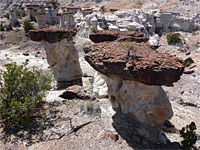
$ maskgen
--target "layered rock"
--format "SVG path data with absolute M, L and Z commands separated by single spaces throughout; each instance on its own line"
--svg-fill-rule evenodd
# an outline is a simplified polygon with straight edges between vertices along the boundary
M 119 41 L 120 37 L 115 40 L 117 41 L 107 42 L 103 42 L 94 44 L 90 46 L 85 47 L 84 49 L 86 53 L 85 56 L 86 61 L 96 70 L 105 75 L 105 79 L 108 86 L 108 93 L 113 109 L 117 111 L 122 111 L 122 113 L 130 115 L 135 121 L 141 124 L 141 128 L 137 131 L 143 130 L 146 132 L 138 132 L 138 134 L 150 141 L 158 141 L 160 131 L 162 127 L 165 120 L 169 119 L 173 116 L 173 112 L 169 101 L 161 85 L 168 84 L 175 82 L 179 79 L 183 71 L 182 61 L 175 57 L 168 54 L 160 53 L 154 50 L 146 43 L 139 43 L 132 41 Z M 126 37 L 125 31 L 119 34 L 124 34 Z
M 114 40 L 122 41 L 126 40 L 130 41 L 141 42 L 147 42 L 148 40 L 148 38 L 144 36 L 144 34 L 134 31 L 115 31 L 103 30 L 96 33 L 92 34 L 90 34 L 90 38 L 94 43 L 98 43 L 106 41 L 116 41 Z
M 57 81 L 57 86 L 59 89 L 69 87 L 67 86 L 76 85 L 82 85 L 82 72 L 80 68 L 79 60 L 79 56 L 77 51 L 74 47 L 73 43 L 72 38 L 76 33 L 76 31 L 71 29 L 45 29 L 41 30 L 34 30 L 30 31 L 30 34 L 31 40 L 39 42 L 43 42 L 46 52 L 47 56 L 47 60 L 54 73 L 55 80 Z
M 170 54 L 160 53 L 152 49 L 150 46 L 145 43 L 141 43 L 131 42 L 126 43 L 114 41 L 115 42 L 105 42 L 94 44 L 89 47 L 85 47 L 84 49 L 86 53 L 85 57 L 86 61 L 88 61 L 92 67 L 101 73 L 110 77 L 117 77 L 126 80 L 133 80 L 149 85 L 158 85 L 160 86 L 165 84 L 169 84 L 178 81 L 183 71 L 183 66 L 180 60 L 174 56 L 168 55 Z M 130 44 L 134 46 L 130 49 L 123 49 L 123 44 Z

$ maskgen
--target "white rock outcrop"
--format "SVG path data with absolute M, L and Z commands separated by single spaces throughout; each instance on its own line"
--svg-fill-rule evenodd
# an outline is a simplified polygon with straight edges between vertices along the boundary
M 79 84 L 81 84 L 82 80 L 81 81 L 82 76 L 82 72 L 80 68 L 79 60 L 79 56 L 77 50 L 74 48 L 72 40 L 68 41 L 67 39 L 64 39 L 55 43 L 44 42 L 44 46 L 46 51 L 47 56 L 47 60 L 54 73 L 55 81 L 56 79 L 58 88 L 61 88 L 69 86 L 74 83 Z
M 199 14 L 197 14 L 192 17 L 187 17 L 180 13 L 167 12 L 154 9 L 155 10 L 148 10 L 139 9 L 135 10 L 130 10 L 116 11 L 114 14 L 106 13 L 93 12 L 92 14 L 84 15 L 83 14 L 83 18 L 85 18 L 87 25 L 83 24 L 80 23 L 81 28 L 83 28 L 80 32 L 85 30 L 83 29 L 86 28 L 98 27 L 98 29 L 103 30 L 101 29 L 107 30 L 107 29 L 111 30 L 124 31 L 130 30 L 128 31 L 138 31 L 142 32 L 146 35 L 148 36 L 152 36 L 155 34 L 162 35 L 163 31 L 165 33 L 169 32 L 178 31 L 185 31 L 189 32 L 193 31 L 198 30 L 200 29 L 200 19 Z
M 103 75 L 98 72 L 96 72 L 94 76 L 93 87 L 93 92 L 95 95 L 95 97 L 100 98 L 104 98 L 108 97 L 108 88 L 106 82 L 103 77 Z

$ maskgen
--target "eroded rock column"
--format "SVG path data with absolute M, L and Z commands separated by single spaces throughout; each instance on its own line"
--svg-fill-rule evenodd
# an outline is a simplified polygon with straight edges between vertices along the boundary
M 26 15 L 25 9 L 21 6 L 20 8 L 19 6 L 20 16 L 21 17 L 27 16 Z
M 92 41 L 97 43 L 90 46 L 84 47 L 86 61 L 95 69 L 102 74 L 105 75 L 105 79 L 108 87 L 108 94 L 113 108 L 116 112 L 120 111 L 124 114 L 129 115 L 131 119 L 133 119 L 135 123 L 139 124 L 138 129 L 136 129 L 137 135 L 148 141 L 154 142 L 158 142 L 160 132 L 165 120 L 171 119 L 173 112 L 170 102 L 161 86 L 166 84 L 170 84 L 178 80 L 183 71 L 182 61 L 175 57 L 168 54 L 164 54 L 152 49 L 149 45 L 145 43 L 147 39 L 139 33 L 135 32 L 100 31 L 100 33 L 92 34 L 90 37 Z M 104 42 L 106 41 L 112 41 L 110 42 Z
M 16 14 L 16 11 L 12 10 L 10 12 L 9 19 L 10 23 L 12 26 L 16 26 L 18 22 Z
M 46 20 L 45 22 L 44 14 L 38 13 L 36 13 L 35 15 L 37 22 L 39 30 L 40 29 L 46 28 Z
M 73 30 L 69 29 L 61 29 L 57 30 L 53 29 L 44 29 L 42 30 L 36 30 L 30 31 L 31 40 L 41 42 L 43 42 L 47 56 L 47 60 L 54 73 L 55 80 L 57 81 L 57 87 L 58 89 L 62 89 L 72 85 L 82 85 L 82 72 L 80 68 L 79 60 L 79 56 L 78 53 L 73 44 L 72 37 L 77 33 Z
M 65 16 L 61 13 L 57 14 L 57 15 L 59 18 L 59 27 L 61 28 L 65 28 L 64 22 L 65 18 Z
M 66 16 L 65 19 L 65 26 L 68 28 L 75 28 L 76 24 L 74 21 L 74 18 L 72 14 L 73 13 L 67 12 L 63 14 Z

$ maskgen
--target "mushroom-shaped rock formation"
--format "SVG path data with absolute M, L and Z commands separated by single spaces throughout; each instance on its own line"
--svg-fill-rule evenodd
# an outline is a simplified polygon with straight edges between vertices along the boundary
M 85 60 L 96 70 L 105 75 L 105 79 L 108 87 L 108 92 L 111 103 L 114 110 L 121 110 L 122 113 L 130 115 L 137 122 L 141 124 L 140 129 L 138 129 L 138 134 L 145 138 L 147 140 L 155 142 L 159 140 L 159 134 L 165 120 L 170 119 L 173 115 L 172 107 L 168 99 L 166 94 L 160 85 L 169 84 L 175 82 L 179 79 L 183 71 L 183 66 L 180 60 L 174 56 L 167 54 L 157 52 L 159 51 L 154 50 L 146 43 L 141 43 L 125 41 L 120 41 L 119 42 L 117 38 L 116 41 L 108 42 L 97 43 L 93 45 L 84 47 L 85 55 Z
M 47 60 L 54 73 L 54 76 L 57 82 L 57 88 L 60 89 L 65 88 L 72 85 L 82 85 L 82 72 L 80 68 L 79 60 L 79 56 L 78 53 L 73 44 L 72 37 L 75 36 L 76 32 L 75 30 L 69 29 L 43 29 L 41 30 L 31 30 L 30 33 L 31 40 L 39 42 L 43 42 L 47 56 Z

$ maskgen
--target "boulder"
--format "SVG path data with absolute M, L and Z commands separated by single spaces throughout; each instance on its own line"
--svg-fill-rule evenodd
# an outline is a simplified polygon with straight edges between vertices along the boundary
M 82 85 L 82 72 L 80 68 L 78 52 L 74 46 L 72 38 L 76 33 L 75 30 L 69 29 L 44 29 L 40 30 L 34 30 L 30 31 L 30 34 L 31 40 L 39 42 L 43 42 L 47 57 L 47 60 L 54 73 L 55 80 L 57 81 L 57 85 L 58 89 L 66 88 L 67 87 L 73 85 Z
M 65 92 L 60 95 L 60 97 L 67 99 L 72 99 L 77 98 L 81 99 L 88 100 L 94 99 L 93 92 L 92 93 L 92 88 L 91 86 L 87 87 L 85 87 L 77 85 L 73 85 L 73 86 L 68 87 Z
M 148 44 L 152 46 L 157 46 L 155 47 L 159 46 L 159 36 L 157 34 L 151 37 L 149 37 L 149 39 Z
M 144 28 L 144 26 L 136 22 L 133 22 L 128 24 L 128 29 L 130 30 L 137 31 Z

